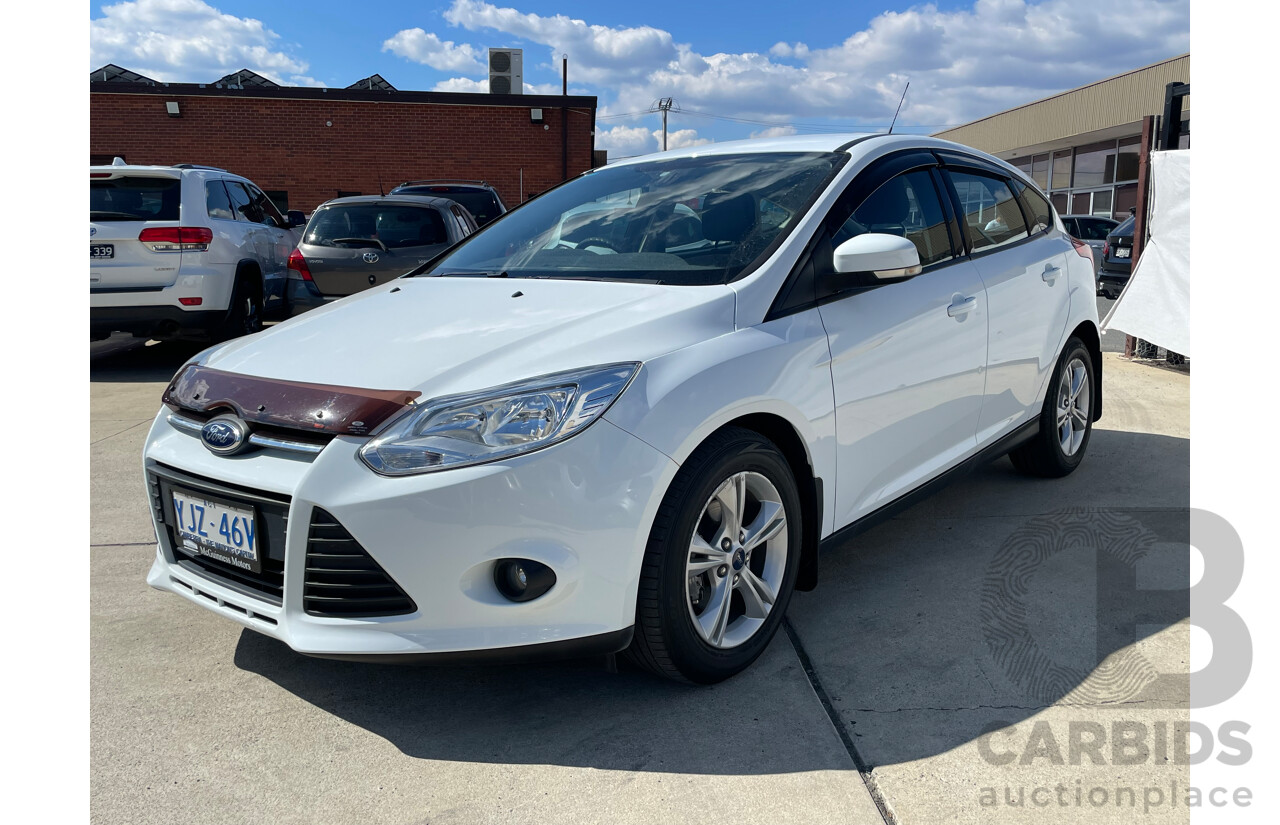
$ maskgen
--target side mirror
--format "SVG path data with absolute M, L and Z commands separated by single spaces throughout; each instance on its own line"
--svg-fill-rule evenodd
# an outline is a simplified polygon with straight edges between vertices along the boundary
M 287 228 L 294 228 L 305 225 L 307 221 L 304 213 L 299 210 L 289 210 L 286 215 Z
M 913 242 L 901 236 L 876 233 L 869 233 L 856 236 L 844 242 L 834 251 L 833 258 L 834 271 L 838 274 L 861 276 L 856 279 L 859 286 L 871 286 L 905 280 L 921 273 L 922 269 L 917 248 Z

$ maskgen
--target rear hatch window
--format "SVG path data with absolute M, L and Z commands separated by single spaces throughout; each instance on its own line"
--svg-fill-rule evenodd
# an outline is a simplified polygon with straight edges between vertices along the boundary
M 90 179 L 91 197 L 90 221 L 179 221 L 181 179 L 170 177 L 125 176 L 108 179 Z
M 449 242 L 442 216 L 433 208 L 402 205 L 353 204 L 323 207 L 313 218 L 306 231 L 304 243 L 311 245 L 342 247 L 359 247 L 383 245 L 388 249 L 427 246 Z
M 460 204 L 472 214 L 478 226 L 482 226 L 500 215 L 502 210 L 495 195 L 488 190 L 444 185 L 446 186 L 414 186 L 402 188 L 396 191 L 405 194 L 428 195 L 446 198 Z

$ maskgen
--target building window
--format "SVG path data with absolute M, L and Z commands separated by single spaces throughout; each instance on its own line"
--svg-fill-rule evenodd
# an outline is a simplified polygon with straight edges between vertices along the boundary
M 337 190 L 337 194 L 336 197 L 347 197 L 358 196 L 362 194 L 361 192 L 355 191 Z
M 1123 220 L 1128 217 L 1129 208 L 1136 207 L 1138 190 L 1137 184 L 1116 186 L 1113 209 L 1113 217 Z
M 265 194 L 271 201 L 279 212 L 283 215 L 289 211 L 288 202 L 288 192 L 281 190 L 265 190 Z
M 1076 151 L 1074 178 L 1074 187 L 1079 188 L 1095 187 L 1114 183 L 1117 149 L 1115 140 L 1079 147 Z
M 1050 156 L 1047 154 L 1033 157 L 1031 178 L 1042 191 L 1049 191 L 1048 178 Z
M 1064 192 L 1051 193 L 1050 199 L 1056 211 L 1060 214 L 1069 214 L 1068 209 L 1069 195 Z
M 1138 177 L 1139 158 L 1141 137 L 1131 137 L 1119 141 L 1119 147 L 1116 162 L 1116 182 L 1131 181 L 1136 181 Z
M 1056 190 L 1069 189 L 1072 184 L 1071 180 L 1072 166 L 1072 151 L 1055 152 L 1053 156 L 1052 167 L 1051 189 Z

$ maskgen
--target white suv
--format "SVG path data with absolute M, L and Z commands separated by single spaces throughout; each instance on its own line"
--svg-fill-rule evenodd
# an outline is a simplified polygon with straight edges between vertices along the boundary
M 815 587 L 820 547 L 837 545 L 971 466 L 1008 454 L 1019 471 L 1043 477 L 1065 476 L 1081 464 L 1102 405 L 1098 323 L 1090 249 L 1067 235 L 1045 196 L 1020 171 L 993 157 L 926 136 L 824 136 L 719 143 L 630 160 L 590 171 L 492 222 L 410 274 L 202 354 L 177 373 L 147 439 L 143 466 L 159 544 L 148 582 L 310 655 L 383 661 L 535 658 L 621 651 L 662 676 L 712 683 L 746 668 L 776 633 L 793 590 Z M 1044 496 L 1070 497 L 1069 488 L 1036 487 Z M 301 357 L 321 341 L 326 357 Z
M 223 339 L 260 330 L 264 313 L 282 306 L 288 257 L 301 235 L 296 228 L 304 222 L 298 211 L 284 218 L 263 191 L 246 179 L 217 168 L 191 165 L 163 166 L 133 166 L 118 160 L 110 166 L 90 166 L 91 271 L 90 276 L 91 339 L 100 339 L 117 330 L 148 337 Z

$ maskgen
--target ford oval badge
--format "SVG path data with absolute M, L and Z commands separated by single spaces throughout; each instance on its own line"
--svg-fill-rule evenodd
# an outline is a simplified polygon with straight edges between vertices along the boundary
M 249 430 L 247 424 L 236 416 L 228 414 L 215 417 L 204 424 L 200 433 L 201 440 L 208 449 L 215 454 L 227 456 L 241 452 L 249 447 Z

